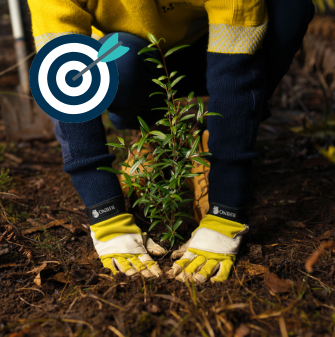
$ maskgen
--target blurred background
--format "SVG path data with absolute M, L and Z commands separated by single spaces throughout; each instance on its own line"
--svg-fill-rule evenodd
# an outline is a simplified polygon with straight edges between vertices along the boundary
M 335 0 L 314 0 L 317 9 L 317 13 L 310 26 L 302 48 L 298 53 L 290 71 L 282 81 L 271 101 L 271 106 L 276 109 L 296 109 L 304 111 L 308 119 L 314 120 L 313 114 L 325 114 L 329 115 L 334 108 L 335 94 L 335 78 L 334 74 L 335 64 Z M 26 0 L 19 0 L 19 14 L 22 20 L 23 38 L 24 43 L 16 49 L 11 22 L 9 0 L 0 0 L 0 116 L 3 121 L 1 127 L 6 129 L 6 138 L 13 140 L 46 139 L 53 139 L 52 126 L 50 122 L 34 102 L 26 82 L 28 77 L 24 75 L 33 60 L 35 50 L 32 36 L 29 9 Z M 16 66 L 23 58 L 27 60 Z

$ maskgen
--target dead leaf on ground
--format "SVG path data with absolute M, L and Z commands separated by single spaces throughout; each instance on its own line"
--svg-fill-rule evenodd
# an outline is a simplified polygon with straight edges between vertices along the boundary
M 30 271 L 26 273 L 30 273 L 39 274 L 45 267 L 46 269 L 47 263 L 43 263 L 42 265 L 38 266 L 37 266 Z
M 249 276 L 253 276 L 262 275 L 266 272 L 267 268 L 261 265 L 253 264 L 248 261 L 241 261 L 241 264 L 244 269 L 244 270 Z
M 68 220 L 62 219 L 56 219 L 44 225 L 41 225 L 43 224 L 37 222 L 33 222 L 34 226 L 34 227 L 23 230 L 22 233 L 24 235 L 32 233 L 39 231 L 43 231 L 44 229 L 48 229 L 57 226 L 61 226 L 68 229 L 73 233 L 75 230 L 75 226 L 74 228 L 71 224 L 67 224 Z
M 36 274 L 36 277 L 34 279 L 34 283 L 38 286 L 40 287 L 41 285 L 41 277 L 40 272 L 47 267 L 47 263 L 43 263 L 42 265 L 36 267 L 32 270 L 26 273 L 32 273 Z
M 317 238 L 320 241 L 325 240 L 329 240 L 335 237 L 335 231 L 333 230 L 329 230 L 327 231 Z
M 321 243 L 320 248 L 309 256 L 306 261 L 305 264 L 305 268 L 308 273 L 312 273 L 313 271 L 313 267 L 318 260 L 322 254 L 326 249 L 335 249 L 335 245 L 333 240 L 329 240 L 331 241 Z
M 71 283 L 71 277 L 65 273 L 64 272 L 60 272 L 49 278 L 47 279 L 49 280 L 58 282 L 66 284 Z
M 287 225 L 291 227 L 298 228 L 306 228 L 306 226 L 303 222 L 299 221 L 290 221 L 286 223 L 288 224 Z
M 265 277 L 264 277 L 266 284 L 271 292 L 274 293 L 281 293 L 290 292 L 292 291 L 292 287 L 294 284 L 294 282 L 288 279 L 280 279 L 277 274 L 271 273 L 268 269 L 265 273 Z
M 244 337 L 250 334 L 250 329 L 247 325 L 243 324 L 241 324 L 236 330 L 234 336 L 235 337 Z

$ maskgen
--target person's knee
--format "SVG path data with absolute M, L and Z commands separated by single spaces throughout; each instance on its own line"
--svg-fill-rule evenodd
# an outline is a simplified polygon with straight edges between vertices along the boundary
M 312 21 L 315 12 L 315 8 L 314 4 L 312 0 L 295 0 L 297 5 L 299 9 L 296 13 L 297 17 L 296 19 L 301 25 L 305 25 L 307 30 L 307 28 L 308 24 Z

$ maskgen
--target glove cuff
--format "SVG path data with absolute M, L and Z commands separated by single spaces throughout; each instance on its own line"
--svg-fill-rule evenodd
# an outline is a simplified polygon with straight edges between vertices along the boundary
M 126 213 L 125 205 L 125 201 L 123 195 L 121 195 L 114 198 L 107 200 L 95 205 L 86 208 L 86 215 L 89 217 L 90 225 L 93 225 L 97 223 L 108 219 L 120 214 L 125 213 Z
M 230 207 L 217 203 L 218 202 L 209 201 L 209 209 L 207 213 L 208 215 L 212 215 L 243 224 L 247 224 L 248 222 L 247 208 L 236 208 Z

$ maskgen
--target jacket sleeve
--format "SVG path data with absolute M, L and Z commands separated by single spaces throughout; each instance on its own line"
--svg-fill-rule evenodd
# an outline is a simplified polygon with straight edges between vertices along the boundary
M 267 30 L 267 13 L 265 0 L 208 0 L 205 4 L 209 20 L 209 40 L 207 52 L 207 86 L 209 97 L 208 110 L 219 113 L 224 117 L 212 116 L 208 117 L 209 145 L 211 168 L 209 175 L 209 200 L 231 207 L 243 207 L 247 204 L 251 190 L 252 162 L 258 155 L 255 146 L 258 127 L 261 120 L 263 111 L 264 95 L 266 87 L 265 54 L 261 46 Z
M 209 40 L 208 51 L 214 53 L 241 54 L 253 54 L 261 47 L 267 28 L 267 13 L 265 0 L 209 0 L 204 4 L 208 14 L 209 24 Z
M 37 0 L 28 0 L 28 4 L 30 9 L 32 21 L 32 29 L 37 52 L 49 41 L 59 36 L 69 34 L 81 34 L 91 36 L 91 28 L 93 20 L 92 15 L 85 11 L 86 4 L 77 0 L 49 0 L 45 1 Z

